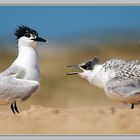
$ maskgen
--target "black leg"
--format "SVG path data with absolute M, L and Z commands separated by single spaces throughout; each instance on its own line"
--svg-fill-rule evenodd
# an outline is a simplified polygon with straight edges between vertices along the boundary
M 17 113 L 19 113 L 18 107 L 17 106 L 15 101 L 14 104 L 14 108 Z
M 131 109 L 134 109 L 134 104 L 131 104 Z
M 17 107 L 16 102 L 13 102 L 11 105 L 11 109 L 14 114 L 17 112 L 18 114 L 19 112 L 19 111 Z
M 12 102 L 11 107 L 11 109 L 14 114 L 15 114 L 15 112 L 14 107 Z

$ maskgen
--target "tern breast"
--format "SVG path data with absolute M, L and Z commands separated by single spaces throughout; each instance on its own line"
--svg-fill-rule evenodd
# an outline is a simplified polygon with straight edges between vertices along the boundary
M 36 48 L 27 47 L 23 46 L 24 47 L 20 46 L 19 49 L 19 53 L 17 58 L 13 64 L 14 65 L 21 66 L 25 68 L 25 72 L 24 79 L 32 80 L 37 81 L 41 80 L 40 79 L 40 73 L 38 59 L 38 54 Z

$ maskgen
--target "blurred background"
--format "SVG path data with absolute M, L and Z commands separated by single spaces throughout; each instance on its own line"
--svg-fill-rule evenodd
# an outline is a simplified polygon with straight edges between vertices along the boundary
M 13 34 L 18 25 L 25 25 L 37 30 L 39 34 L 42 38 L 46 38 L 49 42 L 48 44 L 37 44 L 39 45 L 38 49 L 40 58 L 41 79 L 41 89 L 36 95 L 21 104 L 21 108 L 28 108 L 31 104 L 52 107 L 64 107 L 69 108 L 73 107 L 98 106 L 106 106 L 110 105 L 114 106 L 118 104 L 107 98 L 102 89 L 92 86 L 86 81 L 76 76 L 65 76 L 67 72 L 73 71 L 73 69 L 66 68 L 67 65 L 76 64 L 83 62 L 96 56 L 100 59 L 102 63 L 111 58 L 122 58 L 130 60 L 139 58 L 140 46 L 140 6 L 69 6 L 49 6 L 0 6 L 0 71 L 5 70 L 14 60 L 17 56 L 18 51 L 17 49 L 16 38 Z

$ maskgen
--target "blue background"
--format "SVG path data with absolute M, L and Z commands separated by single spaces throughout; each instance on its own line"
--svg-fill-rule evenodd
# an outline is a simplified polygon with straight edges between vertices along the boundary
M 18 25 L 26 25 L 32 28 L 37 30 L 42 37 L 46 37 L 52 41 L 68 39 L 73 38 L 83 37 L 87 37 L 91 36 L 96 39 L 100 37 L 100 40 L 113 36 L 122 38 L 123 37 L 130 39 L 130 38 L 134 38 L 138 39 L 140 36 L 140 6 L 0 6 L 0 37 L 9 40 L 14 40 L 13 32 L 14 32 Z

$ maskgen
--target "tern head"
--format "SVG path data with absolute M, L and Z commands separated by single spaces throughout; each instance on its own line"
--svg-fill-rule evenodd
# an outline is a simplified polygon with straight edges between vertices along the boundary
M 48 42 L 46 40 L 38 36 L 38 32 L 37 31 L 30 28 L 26 26 L 20 25 L 22 26 L 20 26 L 16 29 L 15 33 L 14 33 L 18 40 L 18 43 L 23 46 L 36 47 L 36 42 Z
M 68 66 L 67 67 L 77 68 L 78 69 L 82 71 L 78 72 L 75 72 L 67 73 L 67 75 L 79 75 L 84 78 L 86 78 L 93 72 L 95 67 L 100 64 L 100 60 L 99 59 L 95 57 L 94 59 L 90 60 L 87 61 L 81 64 Z

